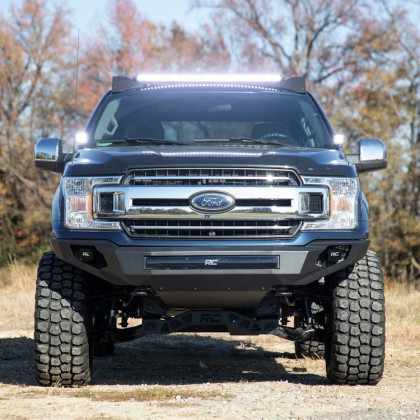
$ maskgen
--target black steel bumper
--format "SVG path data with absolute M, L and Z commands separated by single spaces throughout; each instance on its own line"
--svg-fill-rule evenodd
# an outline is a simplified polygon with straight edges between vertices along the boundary
M 305 246 L 253 247 L 230 248 L 220 247 L 170 248 L 122 247 L 108 241 L 98 240 L 81 240 L 53 239 L 52 243 L 54 251 L 59 258 L 114 285 L 139 287 L 152 289 L 168 307 L 201 308 L 217 307 L 222 308 L 252 307 L 272 289 L 285 286 L 299 286 L 308 284 L 352 264 L 364 256 L 369 244 L 369 240 L 327 241 L 315 241 Z M 341 245 L 350 247 L 344 260 L 332 263 L 326 260 L 327 248 Z M 83 251 L 92 252 L 90 260 L 86 261 L 83 255 Z

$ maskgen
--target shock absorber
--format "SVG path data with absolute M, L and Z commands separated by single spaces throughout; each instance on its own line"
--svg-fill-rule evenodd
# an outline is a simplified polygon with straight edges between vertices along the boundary
M 312 314 L 310 305 L 308 301 L 308 299 L 306 296 L 303 298 L 304 308 L 304 312 L 305 322 L 307 326 L 311 325 L 312 323 Z

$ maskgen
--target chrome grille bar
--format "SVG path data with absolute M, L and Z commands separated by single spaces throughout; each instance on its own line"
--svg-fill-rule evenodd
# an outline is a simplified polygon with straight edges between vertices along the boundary
M 123 222 L 123 226 L 128 234 L 133 237 L 177 237 L 200 238 L 211 238 L 215 237 L 222 238 L 253 237 L 267 238 L 280 237 L 292 237 L 297 232 L 301 225 L 301 222 L 293 220 L 276 222 L 272 221 L 220 221 L 214 220 L 198 221 L 179 220 L 177 221 L 153 220 L 131 221 Z
M 124 183 L 127 185 L 218 185 L 269 185 L 300 186 L 301 182 L 297 175 L 292 170 L 249 168 L 188 168 L 184 169 L 178 168 L 164 168 L 160 169 L 154 169 L 134 170 L 128 173 Z
M 322 186 L 283 187 L 266 187 L 220 187 L 217 191 L 211 190 L 207 187 L 199 186 L 174 186 L 170 188 L 163 186 L 99 186 L 94 189 L 94 218 L 131 219 L 137 219 L 163 217 L 168 219 L 185 218 L 195 218 L 202 219 L 210 217 L 204 212 L 199 212 L 182 203 L 182 199 L 186 199 L 200 193 L 222 192 L 230 195 L 238 201 L 238 205 L 231 210 L 217 214 L 217 218 L 228 220 L 232 218 L 271 219 L 287 218 L 303 220 L 325 219 L 329 218 L 329 188 Z M 321 196 L 323 204 L 321 211 L 314 213 L 303 211 L 303 203 L 308 194 Z M 104 208 L 101 203 L 109 200 L 102 200 L 103 195 L 118 195 L 120 208 Z M 150 201 L 150 205 L 137 206 L 133 203 Z M 239 205 L 243 199 L 248 206 Z M 291 204 L 278 205 L 282 202 Z
M 222 179 L 229 182 L 229 178 L 223 178 L 220 176 L 169 176 L 156 176 L 152 177 L 146 176 L 134 176 L 129 180 L 133 182 L 139 181 L 152 180 L 160 181 L 163 180 L 191 180 L 191 179 L 204 181 L 203 180 L 209 181 Z M 290 178 L 283 176 L 271 176 L 273 177 L 255 176 L 250 177 L 244 176 L 235 176 L 234 179 L 237 180 L 262 180 L 267 182 L 284 181 L 289 181 Z
M 208 226 L 213 230 L 228 230 L 233 228 L 236 230 L 256 230 L 260 229 L 267 230 L 272 230 L 287 229 L 290 227 L 276 226 L 260 226 L 262 227 L 256 226 Z M 131 226 L 131 229 L 138 230 L 168 230 L 168 228 L 172 228 L 174 226 L 161 226 L 157 225 L 155 226 Z M 181 230 L 185 229 L 192 230 L 202 230 L 205 226 L 177 225 L 177 229 Z

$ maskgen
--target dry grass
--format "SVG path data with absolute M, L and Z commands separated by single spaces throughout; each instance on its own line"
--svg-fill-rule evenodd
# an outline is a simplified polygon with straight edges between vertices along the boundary
M 92 387 L 88 387 L 77 389 L 63 389 L 58 387 L 46 389 L 40 389 L 32 388 L 21 391 L 26 397 L 39 398 L 43 398 L 47 395 L 52 396 L 80 398 L 86 398 L 92 401 L 105 402 L 134 402 L 157 401 L 163 401 L 193 399 L 229 400 L 235 397 L 231 394 L 224 392 L 210 391 L 212 390 L 202 391 L 178 387 L 174 388 L 159 386 L 153 386 L 153 387 L 129 389 L 115 391 L 99 390 Z
M 33 290 L 35 289 L 36 274 L 37 266 L 27 266 L 14 262 L 8 266 L 0 269 L 0 289 L 3 291 L 10 289 L 13 289 L 13 291 L 18 292 Z
M 17 263 L 13 263 L 7 267 L 0 269 L 0 331 L 9 330 L 32 330 L 33 326 L 34 296 L 35 291 L 36 273 L 37 267 L 33 266 L 25 266 Z
M 187 399 L 191 398 L 212 399 L 221 399 L 226 400 L 234 397 L 230 394 L 213 391 L 207 391 L 207 392 L 188 389 L 162 387 L 161 385 L 147 389 L 136 389 L 123 392 L 99 392 L 88 389 L 79 390 L 72 395 L 75 397 L 83 397 L 88 398 L 94 401 L 120 402 L 127 401 L 165 401 L 173 399 Z
M 386 295 L 387 299 L 386 303 L 387 311 L 387 315 L 394 321 L 400 322 L 406 319 L 408 319 L 416 324 L 420 327 L 420 291 L 413 288 L 415 287 L 409 287 L 399 284 L 389 284 L 386 288 Z
M 387 332 L 387 354 L 388 360 L 392 360 L 393 365 L 401 364 L 405 367 L 412 366 L 413 369 L 417 369 L 417 355 L 420 339 L 420 291 L 397 284 L 389 284 L 386 290 L 386 312 L 387 320 L 386 324 Z M 402 351 L 406 357 L 402 357 Z

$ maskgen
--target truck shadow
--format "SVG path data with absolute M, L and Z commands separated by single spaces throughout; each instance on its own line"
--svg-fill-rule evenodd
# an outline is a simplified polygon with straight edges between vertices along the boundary
M 111 385 L 115 384 L 134 385 L 146 384 L 151 385 L 168 385 L 212 383 L 285 381 L 307 385 L 329 385 L 326 377 L 311 373 L 303 361 L 295 361 L 295 355 L 290 352 L 279 352 L 268 350 L 250 341 L 230 338 L 226 340 L 216 337 L 186 334 L 175 334 L 170 336 L 150 336 L 132 342 L 117 344 L 115 355 L 111 357 L 95 357 L 93 363 L 93 376 L 92 385 Z M 33 361 L 33 340 L 25 337 L 0 339 L 0 383 L 7 384 L 31 386 L 37 384 L 34 378 Z
M 0 383 L 4 384 L 21 385 L 38 385 L 34 377 L 33 358 L 34 341 L 30 338 L 24 337 L 19 337 L 15 338 L 0 338 Z
M 132 384 L 167 385 L 211 383 L 243 382 L 288 381 L 292 383 L 326 385 L 330 383 L 325 377 L 312 374 L 304 367 L 302 361 L 295 361 L 295 353 L 270 351 L 247 340 L 233 339 L 225 339 L 217 337 L 186 334 L 176 334 L 169 336 L 150 336 L 128 343 L 117 345 L 114 357 L 98 358 L 94 359 L 94 384 Z M 276 341 L 276 336 L 271 338 Z

